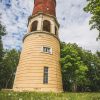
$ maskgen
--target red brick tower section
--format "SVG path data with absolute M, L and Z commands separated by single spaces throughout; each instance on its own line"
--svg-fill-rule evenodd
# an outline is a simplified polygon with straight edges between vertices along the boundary
M 56 0 L 34 0 L 34 4 L 33 15 L 38 14 L 36 13 L 42 12 L 42 13 L 51 15 L 56 16 L 56 11 L 55 13 L 56 9 L 55 11 L 56 5 Z

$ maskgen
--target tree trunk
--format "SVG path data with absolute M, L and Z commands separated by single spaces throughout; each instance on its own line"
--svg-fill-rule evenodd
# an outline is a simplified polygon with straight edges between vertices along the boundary
M 7 81 L 5 86 L 6 90 L 8 88 L 8 84 L 13 75 L 12 73 L 11 75 Z
M 77 84 L 75 83 L 73 83 L 72 91 L 75 92 L 77 92 Z

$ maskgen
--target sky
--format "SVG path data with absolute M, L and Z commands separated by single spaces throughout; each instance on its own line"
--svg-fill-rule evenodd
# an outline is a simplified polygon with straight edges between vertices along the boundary
M 100 52 L 100 41 L 98 41 L 97 43 L 96 38 L 98 35 L 98 31 L 94 30 L 91 31 L 90 28 L 89 24 L 89 20 L 91 16 L 90 14 L 84 12 L 83 9 L 86 4 L 87 4 L 86 0 L 55 0 L 57 1 L 57 5 L 56 10 L 58 22 L 60 23 L 59 36 L 61 41 L 63 41 L 67 43 L 76 43 L 81 47 L 83 47 L 83 49 L 90 50 L 93 52 L 94 52 L 97 50 L 99 50 Z M 0 22 L 1 20 L 2 24 L 6 26 L 7 35 L 3 37 L 3 44 L 5 49 L 9 49 L 16 48 L 17 50 L 21 49 L 22 45 L 22 40 L 24 35 L 26 34 L 27 30 L 28 17 L 32 14 L 32 12 L 34 5 L 34 0 L 0 0 L 0 13 L 2 13 L 1 17 L 0 18 Z

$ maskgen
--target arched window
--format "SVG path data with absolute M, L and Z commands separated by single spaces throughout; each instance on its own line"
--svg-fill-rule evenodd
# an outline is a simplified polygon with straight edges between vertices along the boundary
M 36 31 L 37 29 L 38 21 L 34 21 L 32 24 L 31 31 L 32 33 L 32 31 Z
M 57 35 L 57 27 L 55 25 L 55 35 Z
M 51 32 L 50 31 L 50 22 L 46 20 L 44 20 L 43 23 L 43 31 Z

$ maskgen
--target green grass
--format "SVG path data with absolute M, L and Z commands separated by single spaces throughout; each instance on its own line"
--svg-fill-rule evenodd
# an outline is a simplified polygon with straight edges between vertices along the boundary
M 4 91 L 6 92 L 0 92 L 0 100 L 100 100 L 100 93 L 44 93 L 30 92 L 20 92 L 22 93 L 14 92 L 10 92 Z

